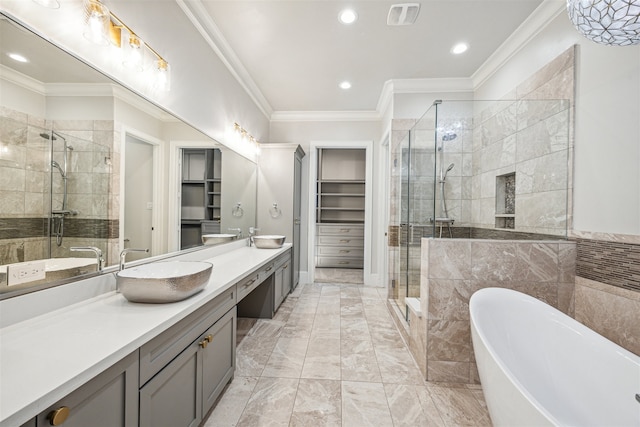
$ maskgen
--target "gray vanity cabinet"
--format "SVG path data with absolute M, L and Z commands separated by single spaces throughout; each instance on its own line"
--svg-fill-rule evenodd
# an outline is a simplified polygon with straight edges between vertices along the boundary
M 128 427 L 138 426 L 138 352 L 136 351 L 123 359 L 47 409 L 38 415 L 36 421 L 37 426 L 61 425 L 65 427 L 84 427 L 88 426 L 97 427 L 115 427 L 119 426 Z
M 292 279 L 290 271 L 291 267 L 290 257 L 288 257 L 282 262 L 276 266 L 276 270 L 274 274 L 274 306 L 276 311 L 286 297 L 291 291 L 291 284 Z
M 227 383 L 232 378 L 235 366 L 235 347 L 236 311 L 235 306 L 212 325 L 201 333 L 193 342 L 140 389 L 140 427 L 189 427 L 198 425 L 211 408 Z
M 198 359 L 199 347 L 195 341 L 140 390 L 140 427 L 195 427 L 199 425 L 202 419 L 202 404 L 201 393 L 198 392 L 201 386 L 201 378 L 198 367 Z

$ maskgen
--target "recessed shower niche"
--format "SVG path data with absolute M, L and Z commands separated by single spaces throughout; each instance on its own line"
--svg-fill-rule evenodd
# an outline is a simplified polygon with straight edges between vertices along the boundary
M 502 175 L 496 176 L 496 203 L 495 226 L 497 228 L 508 229 L 515 229 L 515 192 L 516 185 L 515 172 Z

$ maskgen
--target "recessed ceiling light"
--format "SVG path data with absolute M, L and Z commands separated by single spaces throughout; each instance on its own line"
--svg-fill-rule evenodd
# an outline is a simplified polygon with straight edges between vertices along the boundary
M 469 46 L 469 45 L 463 42 L 462 42 L 455 45 L 451 48 L 451 53 L 456 55 L 461 54 L 468 50 Z
M 346 24 L 350 24 L 356 21 L 358 17 L 357 13 L 354 11 L 350 9 L 346 9 L 341 12 L 340 13 L 338 18 L 341 23 Z
M 345 90 L 350 89 L 352 85 L 351 84 L 349 81 L 344 81 L 339 84 L 339 86 L 340 88 Z
M 12 59 L 16 61 L 24 63 L 28 62 L 28 59 L 25 57 L 19 54 L 15 53 L 9 53 L 8 56 Z

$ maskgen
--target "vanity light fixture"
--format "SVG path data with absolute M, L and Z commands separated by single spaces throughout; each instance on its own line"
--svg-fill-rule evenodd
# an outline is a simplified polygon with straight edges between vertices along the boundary
M 578 31 L 587 38 L 599 44 L 623 46 L 640 44 L 640 0 L 567 0 L 567 10 L 570 20 Z
M 251 143 L 258 144 L 259 142 L 257 139 L 250 134 L 236 122 L 234 122 L 234 131 L 240 134 L 241 138 L 250 141 Z
M 453 46 L 450 51 L 453 54 L 458 55 L 463 53 L 467 51 L 469 47 L 468 43 L 460 42 Z
M 8 53 L 8 56 L 12 59 L 18 62 L 25 63 L 29 62 L 27 58 L 20 54 L 16 53 Z
M 154 88 L 166 91 L 170 89 L 170 64 L 150 46 L 143 41 L 135 32 L 98 0 L 83 0 L 85 16 L 85 24 L 84 37 L 97 44 L 106 45 L 111 44 L 122 49 L 123 66 L 139 71 L 150 69 L 155 73 Z M 151 54 L 150 58 L 146 55 L 147 51 Z M 152 61 L 153 65 L 145 64 Z
M 356 12 L 350 9 L 346 9 L 342 11 L 341 11 L 338 17 L 339 21 L 344 24 L 347 25 L 354 23 L 358 18 L 358 16 Z
M 348 81 L 342 81 L 339 85 L 340 88 L 344 90 L 347 90 L 351 88 L 352 86 L 352 84 Z

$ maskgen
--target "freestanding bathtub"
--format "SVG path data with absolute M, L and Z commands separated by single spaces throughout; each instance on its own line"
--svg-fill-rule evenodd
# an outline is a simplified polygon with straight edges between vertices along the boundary
M 610 341 L 554 308 L 532 297 L 512 290 L 499 288 L 485 288 L 473 294 L 470 301 L 471 333 L 476 360 L 485 397 L 493 424 L 497 426 L 607 426 L 640 426 L 640 389 L 640 358 Z

